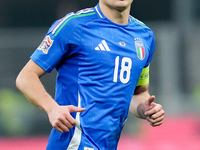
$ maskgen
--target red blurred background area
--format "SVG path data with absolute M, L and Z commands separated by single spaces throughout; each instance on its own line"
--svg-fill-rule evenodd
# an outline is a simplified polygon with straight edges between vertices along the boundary
M 150 150 L 148 149 L 155 150 L 200 150 L 200 118 L 192 116 L 183 116 L 185 117 L 169 118 L 165 119 L 163 125 L 159 127 L 152 127 L 145 122 L 145 121 L 140 124 L 141 132 L 136 135 L 131 135 L 123 134 L 119 142 L 118 150 Z M 0 150 L 45 150 L 48 138 L 49 137 L 25 137 L 23 138 L 7 138 L 0 139 Z

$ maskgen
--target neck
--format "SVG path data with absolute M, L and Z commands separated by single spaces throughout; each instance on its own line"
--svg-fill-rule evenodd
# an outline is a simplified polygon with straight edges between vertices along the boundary
M 124 9 L 117 9 L 104 5 L 100 3 L 99 4 L 100 8 L 103 14 L 110 20 L 115 23 L 124 25 L 128 24 L 129 20 L 130 6 L 128 8 Z

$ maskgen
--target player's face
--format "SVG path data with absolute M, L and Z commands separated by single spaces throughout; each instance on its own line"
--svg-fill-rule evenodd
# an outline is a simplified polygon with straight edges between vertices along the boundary
M 100 3 L 107 6 L 111 8 L 113 8 L 119 11 L 122 11 L 128 8 L 130 8 L 130 6 L 133 1 L 134 0 L 99 0 Z

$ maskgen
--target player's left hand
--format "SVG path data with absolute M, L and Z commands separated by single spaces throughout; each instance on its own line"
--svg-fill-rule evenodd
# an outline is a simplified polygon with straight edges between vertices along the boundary
M 165 114 L 164 110 L 163 110 L 161 105 L 154 102 L 155 98 L 155 96 L 151 96 L 148 100 L 146 100 L 143 106 L 143 109 L 144 115 L 146 119 L 150 124 L 151 126 L 156 127 L 154 126 L 159 126 L 163 123 L 164 115 Z

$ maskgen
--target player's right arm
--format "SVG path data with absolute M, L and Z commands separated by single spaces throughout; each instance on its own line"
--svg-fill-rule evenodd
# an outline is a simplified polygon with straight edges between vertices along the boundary
M 69 114 L 72 112 L 80 112 L 86 110 L 83 108 L 79 108 L 71 105 L 65 106 L 59 106 L 55 101 L 46 91 L 40 80 L 40 76 L 41 77 L 46 73 L 41 67 L 37 65 L 34 61 L 30 60 L 21 71 L 17 77 L 16 81 L 16 85 L 17 87 L 31 103 L 38 107 L 47 113 L 50 122 L 53 127 L 60 132 L 68 132 L 76 123 L 75 119 Z

